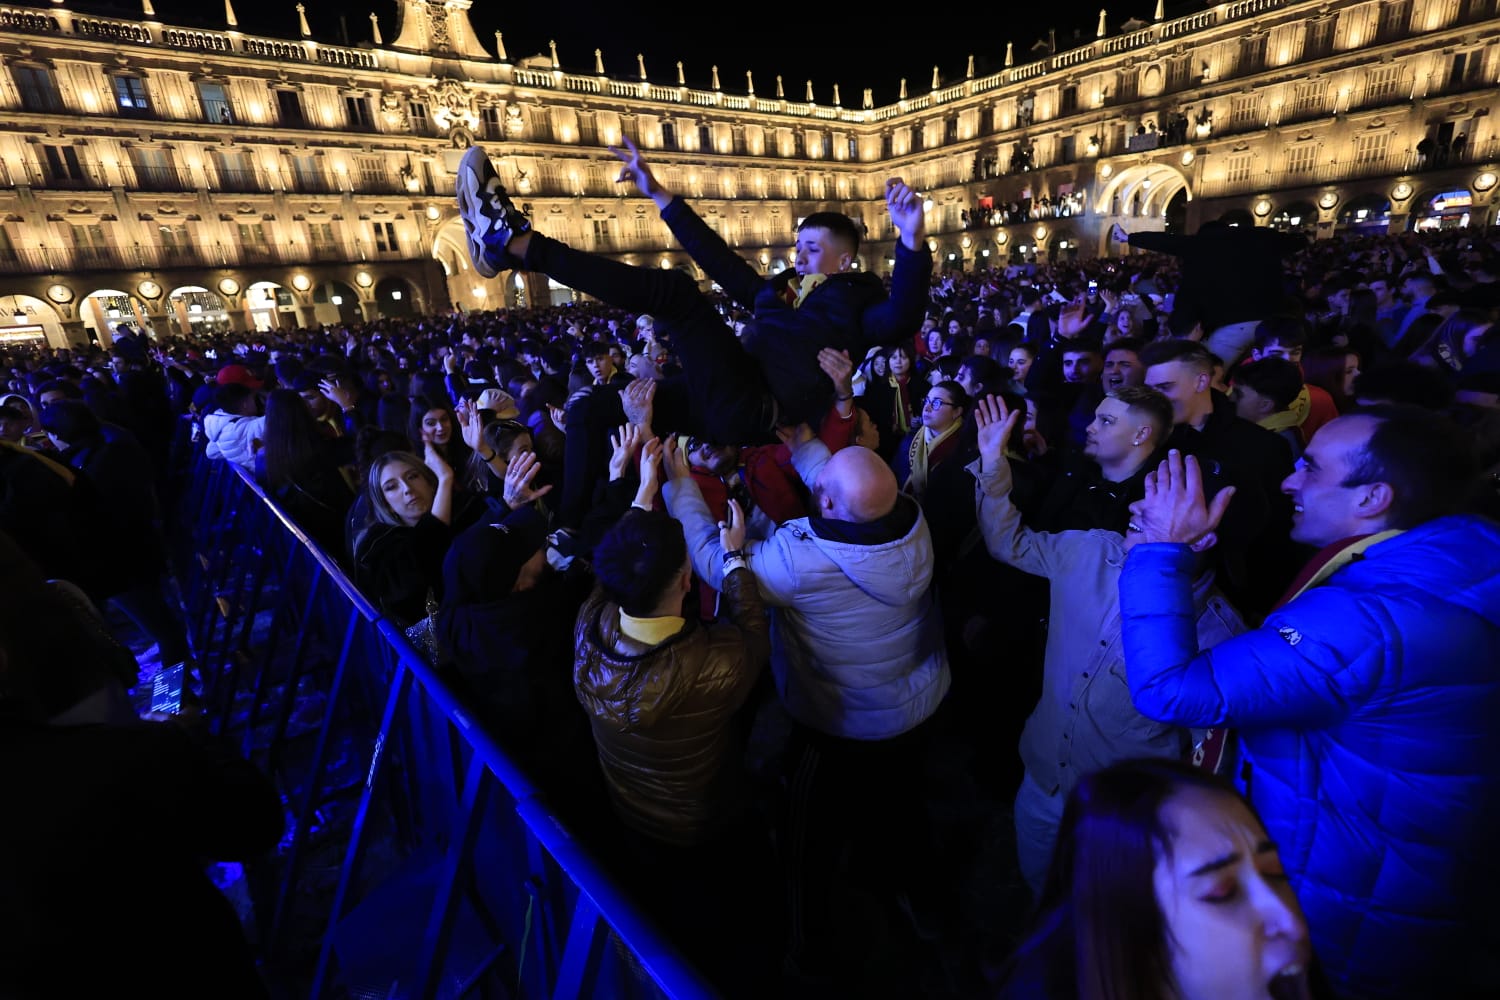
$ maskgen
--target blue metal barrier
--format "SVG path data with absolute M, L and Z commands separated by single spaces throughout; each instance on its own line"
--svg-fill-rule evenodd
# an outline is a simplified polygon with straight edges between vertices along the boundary
M 241 467 L 199 457 L 185 493 L 178 560 L 209 715 L 219 732 L 233 735 L 281 786 L 293 817 L 260 906 L 262 944 L 272 969 L 309 968 L 307 996 L 458 997 L 485 984 L 503 983 L 504 995 L 563 998 L 709 998 L 717 995 L 571 834 L 436 668 L 359 593 L 337 561 L 319 549 Z

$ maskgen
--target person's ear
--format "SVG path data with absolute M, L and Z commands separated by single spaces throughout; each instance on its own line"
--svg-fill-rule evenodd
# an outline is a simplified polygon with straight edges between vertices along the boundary
M 1364 485 L 1364 495 L 1357 504 L 1356 516 L 1362 519 L 1382 518 L 1387 514 L 1395 500 L 1395 493 L 1392 485 L 1383 481 Z
M 1201 393 L 1207 391 L 1212 382 L 1212 373 L 1205 372 L 1199 374 L 1195 380 L 1196 392 Z
M 1210 531 L 1189 545 L 1192 552 L 1199 553 L 1205 552 L 1217 544 L 1217 537 L 1216 532 Z

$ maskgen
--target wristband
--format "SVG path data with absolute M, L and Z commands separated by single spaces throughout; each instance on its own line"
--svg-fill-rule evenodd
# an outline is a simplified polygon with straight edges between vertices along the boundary
M 744 549 L 728 550 L 723 553 L 723 559 L 726 563 L 732 560 L 737 559 L 743 561 L 748 561 L 748 554 Z
M 497 452 L 492 452 L 490 456 L 486 457 L 480 454 L 481 459 L 488 464 L 493 462 L 497 457 Z

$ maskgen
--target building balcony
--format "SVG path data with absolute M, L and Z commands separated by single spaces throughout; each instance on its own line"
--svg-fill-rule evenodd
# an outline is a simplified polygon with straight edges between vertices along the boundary
M 214 189 L 226 193 L 266 193 L 274 190 L 264 171 L 252 169 L 219 169 L 217 173 L 217 183 Z
M 292 176 L 294 193 L 307 194 L 333 194 L 340 193 L 340 189 L 332 179 L 322 175 L 300 174 Z
M 136 165 L 134 169 L 135 179 L 135 190 L 151 192 L 181 192 L 195 189 L 193 183 L 174 166 L 154 166 Z

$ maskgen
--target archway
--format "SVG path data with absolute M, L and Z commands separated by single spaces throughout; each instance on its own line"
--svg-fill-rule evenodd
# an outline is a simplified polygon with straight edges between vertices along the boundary
M 1317 209 L 1309 202 L 1295 202 L 1281 208 L 1273 214 L 1269 222 L 1269 227 L 1283 232 L 1312 234 L 1316 231 L 1317 217 Z
M 181 286 L 168 294 L 169 316 L 173 332 L 182 335 L 201 335 L 223 333 L 231 330 L 231 324 L 225 303 L 217 293 L 199 286 Z
M 313 323 L 318 324 L 336 325 L 345 324 L 356 324 L 363 320 L 357 292 L 346 283 L 335 280 L 328 280 L 314 287 L 312 296 L 313 304 Z
M 1384 194 L 1368 193 L 1351 198 L 1339 211 L 1335 226 L 1339 230 L 1376 234 L 1386 232 L 1389 226 L 1391 205 L 1389 200 Z
M 294 328 L 296 324 L 295 300 L 291 292 L 280 284 L 269 281 L 260 281 L 250 285 L 245 289 L 244 304 L 247 328 L 259 332 Z
M 1450 191 L 1427 192 L 1413 201 L 1408 223 L 1408 230 L 1421 232 L 1441 229 L 1466 228 L 1469 224 L 1473 204 L 1472 193 L 1466 188 L 1458 188 Z
M 420 314 L 422 310 L 415 288 L 405 278 L 394 276 L 382 279 L 374 287 L 374 295 L 378 317 L 406 317 Z
M 1191 202 L 1192 194 L 1186 178 L 1177 168 L 1167 164 L 1152 162 L 1128 167 L 1109 179 L 1100 189 L 1095 204 L 1095 212 L 1100 215 L 1115 216 L 1162 217 L 1173 200 L 1181 193 Z
M 53 306 L 45 300 L 25 294 L 0 296 L 0 349 L 22 347 L 26 348 L 59 347 L 68 346 L 59 315 Z
M 151 329 L 147 304 L 137 295 L 116 289 L 98 289 L 83 297 L 79 303 L 79 315 L 89 339 L 106 347 L 113 343 L 115 328 L 123 322 L 143 331 Z

